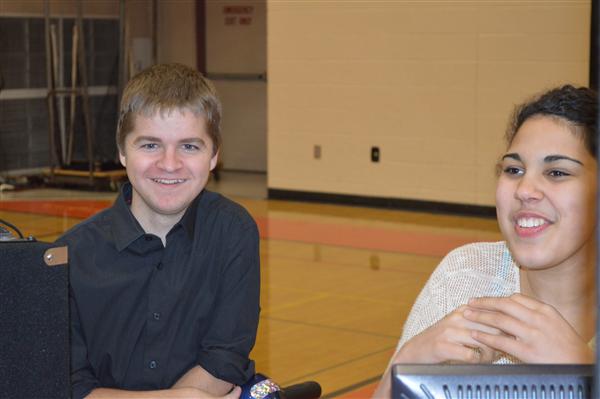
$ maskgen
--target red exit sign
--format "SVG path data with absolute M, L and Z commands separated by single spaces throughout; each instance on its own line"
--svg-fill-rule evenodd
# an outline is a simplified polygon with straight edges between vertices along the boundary
M 254 10 L 254 6 L 224 6 L 223 9 L 223 13 L 226 14 L 252 14 Z

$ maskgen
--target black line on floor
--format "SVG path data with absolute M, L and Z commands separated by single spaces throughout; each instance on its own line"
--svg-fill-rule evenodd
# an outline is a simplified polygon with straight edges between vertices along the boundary
M 286 386 L 305 381 L 308 377 L 344 366 L 380 353 L 389 351 L 395 348 L 395 346 L 390 346 L 377 351 L 371 352 L 361 356 L 330 366 L 296 377 L 288 381 L 284 381 L 281 385 Z
M 358 389 L 378 381 L 381 379 L 381 375 L 379 375 L 362 381 L 334 391 L 325 395 L 321 396 L 321 399 L 328 399 L 336 397 L 344 394 Z
M 496 218 L 496 207 L 479 205 L 432 201 L 399 198 L 377 197 L 306 191 L 268 188 L 268 199 L 335 204 L 339 205 L 364 206 L 375 208 L 394 209 L 442 214 L 470 216 Z
M 261 318 L 274 321 L 281 322 L 285 322 L 293 324 L 302 325 L 311 327 L 322 328 L 332 330 L 348 332 L 384 338 L 392 338 L 397 340 L 399 336 L 393 335 L 381 334 L 358 330 L 342 327 L 329 326 L 320 324 L 311 323 L 300 321 L 283 319 L 269 316 L 261 316 Z

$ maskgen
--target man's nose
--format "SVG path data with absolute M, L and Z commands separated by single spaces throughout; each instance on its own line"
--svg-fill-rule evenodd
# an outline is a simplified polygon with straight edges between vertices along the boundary
M 172 172 L 178 170 L 182 165 L 182 163 L 177 152 L 175 148 L 166 148 L 161 157 L 158 161 L 157 166 L 162 169 L 168 172 Z

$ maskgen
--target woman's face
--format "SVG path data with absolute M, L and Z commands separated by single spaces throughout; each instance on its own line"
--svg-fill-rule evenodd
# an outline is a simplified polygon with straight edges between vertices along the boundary
M 515 260 L 520 266 L 533 269 L 545 269 L 557 266 L 590 261 L 585 257 L 594 253 L 595 247 L 596 200 L 597 182 L 596 160 L 586 149 L 582 138 L 574 134 L 567 122 L 555 117 L 535 116 L 526 121 L 519 129 L 501 163 L 501 174 L 498 181 L 496 196 L 497 215 L 500 228 Z

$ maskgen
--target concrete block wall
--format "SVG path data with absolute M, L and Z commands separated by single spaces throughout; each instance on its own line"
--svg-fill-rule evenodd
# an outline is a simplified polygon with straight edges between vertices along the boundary
M 267 4 L 268 120 L 268 188 L 275 189 L 436 201 L 487 206 L 494 204 L 495 164 L 504 148 L 503 136 L 509 115 L 515 105 L 536 92 L 563 83 L 586 85 L 588 78 L 590 1 L 478 1 L 287 1 L 269 0 Z M 370 161 L 371 146 L 378 146 L 382 155 L 379 164 Z M 321 159 L 314 159 L 314 145 L 321 146 Z

